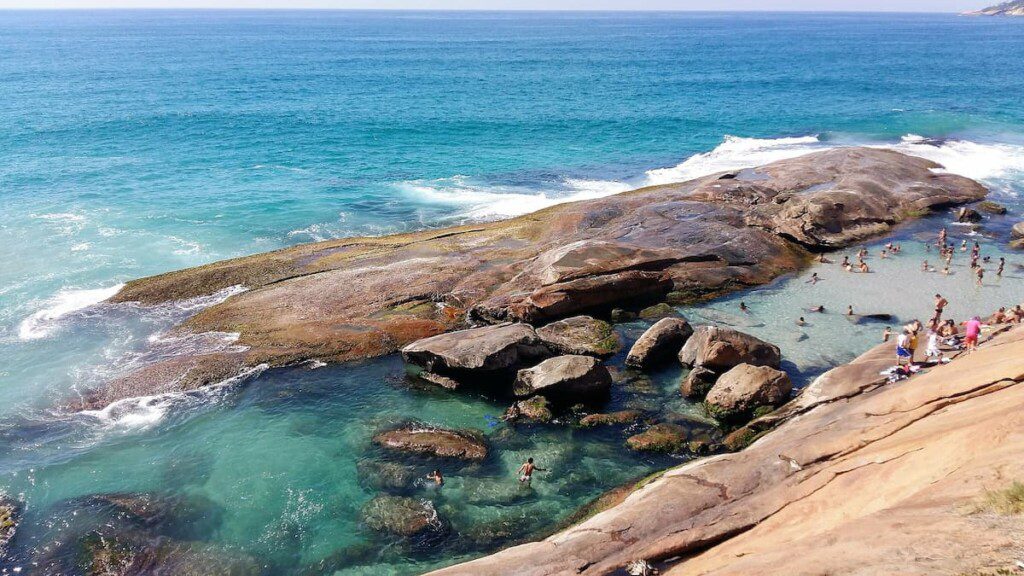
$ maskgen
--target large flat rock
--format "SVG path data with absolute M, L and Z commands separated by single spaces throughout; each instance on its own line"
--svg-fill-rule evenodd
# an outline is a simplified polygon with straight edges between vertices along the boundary
M 826 574 L 992 574 L 996 568 L 1013 569 L 1024 533 L 1024 517 L 978 507 L 987 491 L 1004 489 L 1024 476 L 1024 385 L 1024 326 L 988 340 L 975 352 L 893 385 L 879 383 L 880 347 L 847 367 L 840 367 L 818 380 L 811 396 L 782 423 L 742 452 L 707 458 L 677 467 L 631 494 L 622 503 L 543 541 L 522 545 L 474 561 L 434 572 L 438 576 L 506 574 L 509 565 L 525 576 L 614 574 L 634 560 L 670 561 L 663 571 L 673 575 Z
M 111 301 L 155 304 L 206 295 L 240 284 L 249 289 L 196 314 L 177 329 L 187 333 L 215 331 L 239 334 L 238 345 L 246 348 L 239 364 L 281 366 L 308 360 L 338 362 L 389 354 L 414 341 L 467 326 L 467 315 L 489 322 L 522 321 L 538 324 L 621 305 L 651 303 L 674 291 L 687 298 L 698 298 L 767 282 L 782 273 L 794 271 L 807 262 L 807 249 L 835 248 L 888 230 L 891 226 L 935 208 L 982 199 L 987 191 L 973 180 L 935 172 L 937 163 L 888 151 L 860 147 L 819 152 L 758 168 L 759 179 L 735 178 L 720 174 L 678 184 L 651 187 L 600 199 L 560 205 L 510 220 L 382 237 L 351 238 L 304 245 L 132 281 Z M 196 364 L 179 362 L 148 381 L 156 389 L 174 388 L 178 373 L 188 372 L 188 382 L 206 381 Z M 137 379 L 123 393 L 146 394 Z M 100 395 L 106 403 L 124 396 L 119 392 Z

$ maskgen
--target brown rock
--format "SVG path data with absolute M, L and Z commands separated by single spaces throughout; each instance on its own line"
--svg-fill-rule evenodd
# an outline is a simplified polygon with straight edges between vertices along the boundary
M 525 397 L 540 393 L 550 400 L 565 404 L 590 403 L 607 395 L 612 383 L 608 370 L 595 358 L 589 356 L 569 355 L 548 359 L 534 367 L 519 371 L 513 389 L 516 396 Z
M 677 310 L 667 303 L 660 303 L 643 309 L 638 313 L 638 317 L 643 320 L 651 321 L 655 321 L 666 318 L 678 318 L 682 316 Z
M 515 370 L 552 354 L 539 338 L 531 326 L 524 324 L 502 324 L 447 333 L 417 341 L 403 348 L 402 355 L 405 360 L 429 373 L 437 374 L 454 383 L 464 380 L 490 378 L 490 382 L 495 382 L 494 374 L 503 372 L 511 374 Z
M 963 223 L 974 223 L 981 222 L 983 218 L 979 212 L 971 208 L 963 207 L 957 211 L 957 221 Z
M 701 366 L 720 373 L 740 364 L 748 364 L 778 368 L 781 361 L 779 348 L 755 337 L 732 329 L 709 326 L 702 326 L 697 328 L 679 353 L 679 360 L 685 366 Z
M 976 204 L 976 208 L 980 211 L 997 215 L 1003 215 L 1007 213 L 1007 209 L 1001 204 L 991 201 L 986 200 Z
M 662 300 L 670 290 L 692 300 L 766 282 L 807 263 L 803 246 L 822 248 L 841 246 L 885 231 L 936 206 L 946 206 L 980 200 L 986 192 L 978 183 L 951 175 L 933 173 L 936 163 L 883 150 L 848 148 L 820 152 L 759 168 L 759 178 L 720 179 L 718 175 L 582 202 L 564 204 L 511 220 L 383 237 L 349 238 L 283 249 L 130 282 L 112 301 L 151 304 L 208 295 L 239 284 L 249 289 L 196 314 L 176 330 L 180 333 L 237 332 L 244 351 L 232 362 L 243 367 L 288 365 L 311 359 L 337 362 L 389 354 L 417 340 L 466 326 L 466 314 L 493 320 L 520 319 L 538 323 L 597 310 L 636 307 Z M 161 377 L 135 379 L 136 385 L 98 396 L 102 404 L 174 385 L 175 371 L 156 371 Z M 189 379 L 201 383 L 213 379 L 196 373 Z M 220 370 L 215 361 L 195 370 Z
M 586 316 L 578 316 L 551 323 L 536 330 L 538 337 L 550 348 L 562 354 L 577 355 L 589 355 L 602 358 L 613 356 L 621 347 L 621 342 L 609 323 Z
M 435 457 L 477 461 L 485 459 L 489 450 L 483 435 L 478 432 L 469 430 L 453 430 L 417 424 L 409 424 L 400 428 L 377 433 L 373 438 L 374 443 L 391 450 Z
M 749 364 L 740 364 L 720 376 L 705 399 L 705 405 L 712 416 L 723 421 L 734 422 L 751 416 L 757 408 L 778 406 L 787 400 L 792 389 L 792 385 L 787 373 L 765 366 L 753 366 Z
M 593 427 L 615 425 L 622 425 L 631 424 L 640 420 L 643 418 L 643 413 L 636 410 L 621 410 L 623 411 L 601 414 L 591 414 L 584 417 L 580 420 L 581 427 Z
M 688 435 L 686 429 L 677 424 L 661 423 L 653 426 L 646 431 L 628 438 L 626 442 L 628 447 L 634 450 L 652 452 L 678 452 L 685 449 Z
M 515 402 L 504 414 L 504 420 L 511 422 L 518 422 L 523 421 L 527 422 L 546 423 L 550 422 L 554 418 L 550 402 L 543 396 L 538 395 L 527 399 Z
M 647 368 L 659 361 L 671 357 L 677 353 L 686 341 L 693 333 L 693 329 L 685 318 L 665 318 L 657 322 L 641 335 L 629 351 L 625 363 L 629 366 L 640 368 Z
M 680 387 L 680 391 L 683 397 L 694 400 L 703 400 L 711 389 L 718 377 L 717 373 L 709 369 L 702 366 L 694 366 L 683 379 Z
M 1015 238 L 1024 238 L 1024 222 L 1017 222 L 1012 228 L 1012 236 Z

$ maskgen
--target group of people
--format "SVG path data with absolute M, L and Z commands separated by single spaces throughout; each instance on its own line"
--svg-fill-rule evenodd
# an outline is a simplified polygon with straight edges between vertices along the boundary
M 518 475 L 520 484 L 528 485 L 532 481 L 533 473 L 538 471 L 542 472 L 547 470 L 539 467 L 534 463 L 534 459 L 530 457 L 520 466 L 516 473 Z M 445 480 L 443 474 L 439 469 L 435 469 L 425 477 L 438 488 L 444 485 Z
M 974 241 L 970 249 L 970 268 L 974 273 L 978 287 L 983 285 L 985 270 L 981 264 L 989 264 L 992 260 L 990 256 L 981 256 L 981 247 L 979 241 Z M 941 260 L 945 263 L 941 272 L 945 275 L 951 274 L 950 268 L 955 251 L 954 244 L 947 241 L 947 231 L 943 228 L 940 232 L 937 243 Z M 1002 277 L 1005 269 L 1005 258 L 1000 256 L 996 272 L 996 277 Z M 922 264 L 922 271 L 929 272 L 935 270 L 926 259 Z M 960 252 L 967 252 L 969 248 L 968 241 L 963 239 L 960 245 Z M 926 247 L 930 249 L 930 244 Z

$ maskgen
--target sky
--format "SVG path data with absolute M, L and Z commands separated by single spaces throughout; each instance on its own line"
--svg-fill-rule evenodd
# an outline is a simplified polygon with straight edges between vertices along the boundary
M 954 12 L 979 8 L 1000 1 L 970 0 L 545 0 L 0 0 L 0 9 L 117 8 L 230 8 L 411 9 L 568 10 L 782 10 L 807 11 L 881 11 Z

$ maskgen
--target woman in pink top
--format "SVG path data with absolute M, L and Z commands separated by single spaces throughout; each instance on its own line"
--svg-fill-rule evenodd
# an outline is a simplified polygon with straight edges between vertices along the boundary
M 975 316 L 964 323 L 965 329 L 965 342 L 968 352 L 972 351 L 976 349 L 982 325 L 979 317 Z

